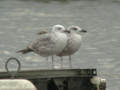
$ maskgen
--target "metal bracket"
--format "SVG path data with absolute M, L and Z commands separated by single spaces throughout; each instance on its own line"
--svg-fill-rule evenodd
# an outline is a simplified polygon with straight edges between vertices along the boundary
M 5 66 L 5 68 L 8 74 L 10 74 L 12 79 L 15 78 L 16 74 L 21 70 L 21 65 L 20 61 L 16 58 L 15 57 L 11 57 L 6 61 Z M 18 65 L 18 66 L 16 71 L 10 71 L 8 67 L 8 65 L 10 62 L 11 61 L 16 61 Z

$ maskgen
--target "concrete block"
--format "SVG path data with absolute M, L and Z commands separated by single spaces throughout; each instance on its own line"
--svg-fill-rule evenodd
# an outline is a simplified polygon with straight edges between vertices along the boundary
M 0 82 L 0 90 L 37 90 L 35 86 L 28 80 L 22 79 L 1 79 Z

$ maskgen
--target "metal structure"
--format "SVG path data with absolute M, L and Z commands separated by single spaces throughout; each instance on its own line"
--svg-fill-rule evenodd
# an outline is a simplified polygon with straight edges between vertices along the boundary
M 97 77 L 97 73 L 96 69 L 56 69 L 58 70 L 54 69 L 52 70 L 30 70 L 20 71 L 16 71 L 18 72 L 14 74 L 16 75 L 10 74 L 13 72 L 0 72 L 0 79 L 8 79 L 12 77 L 10 76 L 14 76 L 15 80 L 16 78 L 19 79 L 27 79 L 31 81 L 37 88 L 39 90 L 105 90 L 106 88 L 106 81 L 104 79 L 100 78 L 98 79 L 100 80 L 97 80 L 99 83 L 100 84 L 96 83 L 96 79 L 93 78 L 96 77 Z M 91 82 L 92 79 L 95 82 Z M 16 58 L 15 60 L 17 61 Z M 12 59 L 14 59 L 13 57 Z M 20 65 L 19 63 L 18 65 Z M 7 65 L 6 66 L 7 68 Z

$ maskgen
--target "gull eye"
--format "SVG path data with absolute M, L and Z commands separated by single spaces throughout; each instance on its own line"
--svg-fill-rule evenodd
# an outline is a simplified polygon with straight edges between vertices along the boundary
M 57 30 L 62 30 L 62 28 L 58 27 Z
M 73 28 L 74 31 L 77 31 L 77 28 Z

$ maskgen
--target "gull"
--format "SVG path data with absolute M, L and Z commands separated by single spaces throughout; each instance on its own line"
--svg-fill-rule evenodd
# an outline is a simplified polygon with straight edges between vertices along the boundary
M 78 26 L 71 25 L 73 26 L 70 26 L 67 28 L 68 32 L 70 32 L 70 33 L 66 33 L 68 38 L 67 44 L 63 51 L 58 54 L 56 54 L 56 55 L 61 57 L 61 68 L 63 65 L 63 58 L 62 57 L 65 56 L 69 56 L 69 64 L 72 69 L 72 64 L 71 59 L 72 61 L 71 56 L 72 55 L 79 50 L 80 46 L 81 46 L 82 38 L 81 33 L 83 32 L 84 33 L 88 32 L 87 31 L 83 29 Z
M 43 35 L 39 35 L 41 36 L 36 40 L 31 43 L 24 49 L 17 51 L 23 54 L 25 54 L 31 52 L 37 53 L 39 55 L 45 57 L 52 56 L 52 67 L 53 65 L 53 55 L 55 55 L 59 53 L 64 49 L 67 44 L 67 40 L 68 40 L 67 36 L 64 32 L 66 31 L 64 26 L 60 25 L 54 25 L 50 33 L 47 33 Z

